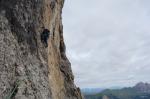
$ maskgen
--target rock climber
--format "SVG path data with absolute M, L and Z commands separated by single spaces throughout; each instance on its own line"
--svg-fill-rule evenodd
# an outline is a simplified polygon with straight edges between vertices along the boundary
M 43 44 L 44 42 L 45 47 L 48 47 L 48 41 L 50 33 L 51 32 L 47 29 L 44 29 L 41 35 L 41 40 Z

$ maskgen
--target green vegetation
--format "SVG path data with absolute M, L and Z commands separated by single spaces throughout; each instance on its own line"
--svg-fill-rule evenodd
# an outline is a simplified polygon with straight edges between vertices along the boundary
M 8 97 L 7 95 L 5 99 L 12 99 L 16 94 L 17 93 L 20 82 L 18 81 L 16 81 L 10 93 L 9 95 L 8 93 Z

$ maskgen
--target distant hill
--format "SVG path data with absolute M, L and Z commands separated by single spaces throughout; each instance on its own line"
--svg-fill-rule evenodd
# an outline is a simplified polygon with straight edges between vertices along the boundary
M 107 89 L 97 94 L 93 95 L 85 95 L 85 99 L 150 99 L 150 84 L 146 83 L 143 83 L 141 82 L 137 84 L 133 87 L 124 88 L 120 89 L 114 89 L 110 90 L 112 89 Z
M 80 90 L 82 91 L 81 92 L 85 95 L 90 95 L 99 93 L 103 91 L 105 89 L 97 88 L 84 88 Z
M 137 84 L 134 86 L 134 90 L 135 89 L 140 92 L 149 93 L 150 93 L 150 84 L 149 83 L 145 83 L 141 82 Z

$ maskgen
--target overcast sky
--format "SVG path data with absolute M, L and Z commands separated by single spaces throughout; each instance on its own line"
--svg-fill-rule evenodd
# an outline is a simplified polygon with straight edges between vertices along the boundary
M 82 88 L 91 87 L 102 87 L 125 86 L 131 86 L 140 81 L 150 82 L 150 5 L 150 0 L 65 0 L 63 12 L 64 36 L 67 49 L 67 55 L 72 63 L 72 67 L 75 77 L 75 81 L 77 85 Z

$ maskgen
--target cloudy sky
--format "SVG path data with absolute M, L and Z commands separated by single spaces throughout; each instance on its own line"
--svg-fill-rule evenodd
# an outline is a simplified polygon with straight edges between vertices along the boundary
M 66 0 L 63 12 L 64 35 L 67 48 L 67 55 L 72 63 L 72 67 L 75 77 L 75 81 L 77 85 L 82 88 L 91 87 L 103 87 L 126 86 L 131 86 L 140 81 L 150 82 L 150 5 L 150 0 Z

